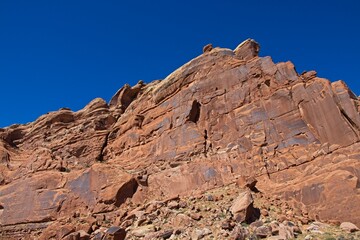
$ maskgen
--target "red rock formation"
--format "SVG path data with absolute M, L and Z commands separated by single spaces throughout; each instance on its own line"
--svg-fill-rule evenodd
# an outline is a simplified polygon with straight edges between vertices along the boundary
M 242 177 L 257 177 L 257 188 L 262 192 L 275 195 L 309 212 L 313 217 L 326 221 L 350 221 L 360 226 L 360 180 L 360 127 L 359 100 L 342 81 L 332 83 L 316 76 L 316 72 L 312 71 L 299 75 L 291 62 L 274 64 L 270 57 L 258 57 L 259 45 L 253 40 L 247 40 L 234 49 L 212 48 L 175 71 L 162 81 L 155 81 L 146 85 L 142 81 L 133 87 L 126 85 L 115 94 L 109 105 L 101 99 L 95 99 L 83 109 L 77 112 L 64 109 L 44 115 L 31 124 L 15 125 L 0 130 L 0 228 L 3 236 L 22 236 L 24 228 L 31 232 L 43 232 L 45 238 L 56 237 L 52 226 L 64 226 L 67 218 L 75 215 L 96 217 L 106 213 L 110 221 L 117 218 L 124 222 L 124 206 L 128 203 L 143 203 L 149 200 L 164 199 L 178 195 L 187 195 L 231 183 Z M 90 223 L 85 229 L 92 232 Z

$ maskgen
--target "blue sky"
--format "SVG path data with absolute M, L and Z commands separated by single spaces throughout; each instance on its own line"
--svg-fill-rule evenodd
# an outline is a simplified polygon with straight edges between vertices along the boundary
M 263 1 L 259 0 L 237 1 L 186 1 L 115 1 L 70 0 L 34 1 L 0 0 L 0 79 L 1 83 L 0 108 L 0 127 L 32 121 L 43 114 L 67 106 L 76 112 L 97 96 L 108 100 L 125 83 L 134 84 L 140 79 L 149 82 L 156 79 L 161 79 L 186 62 L 202 53 L 202 47 L 208 43 L 222 47 L 235 48 L 239 43 L 248 38 L 253 38 L 261 44 L 261 56 L 271 55 L 275 62 L 291 60 L 299 72 L 316 69 L 318 75 L 333 81 L 341 79 L 346 81 L 356 94 L 360 95 L 359 70 L 360 42 L 360 1 L 308 1 Z

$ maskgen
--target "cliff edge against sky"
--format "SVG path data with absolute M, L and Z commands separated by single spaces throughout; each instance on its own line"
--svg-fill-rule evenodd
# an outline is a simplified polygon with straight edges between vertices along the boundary
M 232 226 L 227 237 L 231 237 L 244 221 L 253 222 L 267 217 L 264 210 L 270 211 L 269 204 L 286 203 L 289 207 L 275 216 L 304 224 L 315 220 L 335 224 L 348 221 L 360 226 L 360 129 L 360 100 L 342 81 L 332 82 L 317 76 L 315 70 L 298 74 L 291 62 L 274 63 L 270 57 L 258 57 L 259 44 L 250 39 L 240 44 L 235 50 L 206 46 L 203 54 L 185 64 L 164 79 L 146 84 L 141 81 L 135 86 L 126 85 L 117 91 L 109 103 L 101 99 L 95 99 L 77 113 L 65 108 L 49 113 L 26 125 L 13 125 L 0 130 L 0 237 L 8 239 L 22 237 L 46 239 L 81 239 L 79 231 L 85 236 L 112 239 L 133 239 L 144 237 L 133 232 L 140 227 L 154 225 L 146 235 L 162 232 L 172 227 L 170 236 L 175 236 L 174 221 L 179 214 L 175 214 L 164 223 L 155 221 L 138 223 L 139 219 L 148 217 L 154 213 L 147 208 L 156 202 L 163 204 L 159 207 L 153 207 L 153 212 L 170 202 L 177 202 L 221 188 L 223 198 L 235 194 L 227 201 L 230 205 L 239 194 L 241 182 L 252 182 L 247 199 L 254 198 L 260 194 L 265 203 L 258 206 L 259 214 L 253 213 L 253 221 L 245 212 L 224 209 Z M 203 236 L 217 235 L 216 225 L 207 228 L 212 232 Z M 189 210 L 190 221 L 202 221 L 192 216 L 193 208 Z M 182 206 L 168 209 L 185 209 L 189 204 Z M 179 225 L 177 229 L 188 229 L 192 227 Z M 160 218 L 165 219 L 163 213 L 159 213 Z M 159 234 L 154 237 L 168 236 Z

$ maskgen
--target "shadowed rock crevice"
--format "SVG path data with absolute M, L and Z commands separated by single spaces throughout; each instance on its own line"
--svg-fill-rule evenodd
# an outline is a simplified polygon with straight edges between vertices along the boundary
M 208 138 L 208 134 L 207 130 L 204 130 L 204 152 L 205 156 L 206 156 L 208 149 L 208 143 L 207 142 Z
M 200 117 L 200 113 L 201 105 L 197 100 L 194 100 L 192 103 L 192 104 L 188 117 L 187 116 L 188 121 L 195 123 L 197 123 Z
M 4 141 L 10 145 L 11 147 L 15 148 L 19 147 L 17 145 L 22 141 L 25 136 L 25 134 L 22 129 L 16 129 L 7 134 L 9 135 L 7 135 L 4 140 Z
M 269 88 L 270 86 L 271 81 L 269 79 L 268 78 L 266 81 L 265 79 L 265 83 L 264 81 L 265 85 L 267 85 Z M 291 93 L 291 92 L 290 91 L 290 93 Z
M 97 157 L 96 158 L 97 161 L 102 162 L 104 161 L 104 151 L 108 144 L 108 140 L 110 135 L 110 131 L 109 133 L 107 133 L 104 139 L 104 141 L 102 145 L 99 153 Z
M 110 101 L 109 106 L 114 112 L 115 117 L 117 118 L 122 114 L 123 114 L 130 104 L 134 101 L 145 85 L 143 81 L 141 79 L 135 86 L 131 87 L 129 86 L 131 85 L 126 84 L 114 95 Z
M 137 181 L 133 178 L 132 179 L 123 185 L 118 191 L 116 195 L 116 199 L 114 204 L 116 207 L 120 207 L 126 200 L 126 199 L 130 198 L 136 193 L 138 186 L 138 185 Z
M 340 111 L 342 115 L 353 129 L 357 131 L 354 131 L 354 133 L 358 136 L 359 136 L 360 128 L 347 114 L 343 109 L 340 109 Z

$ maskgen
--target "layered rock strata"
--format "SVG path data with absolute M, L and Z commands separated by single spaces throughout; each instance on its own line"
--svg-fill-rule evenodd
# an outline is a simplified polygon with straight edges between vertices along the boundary
M 360 145 L 359 141 L 360 131 L 359 98 L 341 81 L 334 82 L 318 77 L 314 71 L 298 74 L 291 62 L 274 63 L 270 57 L 258 57 L 259 45 L 253 40 L 246 40 L 234 50 L 209 46 L 203 54 L 187 63 L 162 80 L 145 84 L 141 81 L 133 87 L 126 85 L 117 92 L 108 105 L 103 99 L 95 99 L 77 113 L 65 108 L 46 114 L 35 121 L 24 125 L 14 125 L 0 130 L 0 231 L 3 236 L 21 236 L 47 233 L 46 237 L 62 238 L 52 230 L 56 226 L 65 226 L 67 218 L 74 215 L 86 216 L 91 219 L 100 214 L 106 214 L 110 222 L 119 224 L 126 218 L 123 209 L 130 204 L 143 204 L 149 201 L 189 195 L 232 183 L 243 177 L 252 177 L 258 180 L 257 190 L 275 196 L 309 213 L 313 219 L 332 222 L 349 221 L 360 226 Z M 91 234 L 93 223 L 84 224 L 81 229 Z

